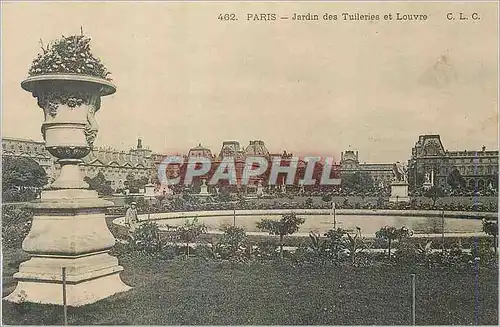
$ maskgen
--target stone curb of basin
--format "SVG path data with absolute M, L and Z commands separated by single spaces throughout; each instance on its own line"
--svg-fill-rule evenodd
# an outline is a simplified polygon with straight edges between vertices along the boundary
M 232 210 L 204 211 L 178 212 L 156 213 L 138 215 L 139 222 L 185 218 L 215 217 L 234 216 L 250 216 L 255 215 L 260 216 L 264 215 L 266 216 L 281 215 L 287 213 L 293 212 L 300 215 L 329 215 L 333 213 L 330 209 L 276 209 L 272 210 L 236 210 L 236 213 Z M 336 209 L 336 215 L 360 215 L 375 216 L 379 215 L 390 216 L 433 217 L 441 217 L 443 211 L 437 210 L 398 210 Z M 484 212 L 448 211 L 444 211 L 444 217 L 449 218 L 476 219 L 498 219 L 498 213 Z M 459 237 L 482 236 L 487 235 L 483 232 L 477 233 L 445 233 L 445 237 Z M 120 226 L 125 226 L 124 217 L 120 217 L 113 220 L 113 224 Z M 416 234 L 413 236 L 424 237 L 441 237 L 441 234 Z M 265 232 L 247 232 L 247 235 L 270 236 Z M 214 230 L 210 230 L 209 234 L 222 234 L 222 231 Z M 310 233 L 297 233 L 293 236 L 308 236 Z M 374 237 L 374 234 L 363 234 L 364 237 Z M 162 231 L 168 228 L 160 227 Z
M 232 216 L 236 213 L 236 216 L 269 215 L 280 215 L 293 212 L 302 215 L 328 215 L 332 214 L 332 209 L 273 209 L 269 210 L 235 210 L 237 211 L 229 210 L 199 211 L 173 212 L 142 214 L 138 216 L 139 221 L 169 219 L 206 217 L 215 217 Z M 338 215 L 361 215 L 374 216 L 378 215 L 391 216 L 432 217 L 441 217 L 442 210 L 405 210 L 351 209 L 338 209 L 334 212 Z M 447 218 L 494 219 L 498 218 L 498 212 L 481 212 L 459 211 L 444 211 L 444 216 Z

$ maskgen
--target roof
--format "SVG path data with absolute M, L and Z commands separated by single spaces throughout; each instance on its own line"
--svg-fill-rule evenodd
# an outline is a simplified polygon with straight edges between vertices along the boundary
M 192 156 L 199 157 L 204 157 L 211 158 L 212 156 L 211 150 L 201 145 L 203 144 L 199 143 L 198 146 L 195 147 L 190 149 L 188 153 L 188 157 Z
M 265 145 L 263 141 L 259 140 L 253 140 L 255 141 L 250 141 L 249 145 L 247 146 L 245 150 L 244 150 L 246 155 L 253 156 L 269 156 L 269 152 Z
M 16 141 L 30 143 L 45 144 L 45 142 L 43 141 L 38 141 L 30 139 L 17 138 L 11 137 L 2 137 L 2 141 Z

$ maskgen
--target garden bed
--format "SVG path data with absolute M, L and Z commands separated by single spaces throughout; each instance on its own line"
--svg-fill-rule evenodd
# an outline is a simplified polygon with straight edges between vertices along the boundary
M 220 325 L 291 325 L 408 325 L 411 321 L 411 307 L 410 274 L 416 273 L 417 288 L 416 323 L 420 325 L 469 325 L 474 323 L 477 315 L 477 323 L 484 325 L 496 325 L 498 321 L 498 273 L 496 269 L 483 268 L 479 271 L 477 287 L 478 295 L 477 304 L 475 298 L 475 273 L 473 269 L 460 271 L 432 270 L 424 268 L 379 266 L 364 268 L 348 266 L 335 267 L 328 264 L 298 266 L 286 261 L 257 262 L 253 261 L 242 264 L 232 264 L 228 262 L 179 257 L 169 261 L 158 260 L 144 254 L 135 252 L 119 258 L 125 270 L 121 275 L 125 282 L 134 287 L 131 291 L 113 296 L 97 303 L 80 308 L 69 308 L 68 314 L 69 324 L 92 324 L 193 325 L 201 324 Z M 63 323 L 63 312 L 62 307 L 30 304 L 17 305 L 3 302 L 3 324 L 46 324 L 57 325 Z

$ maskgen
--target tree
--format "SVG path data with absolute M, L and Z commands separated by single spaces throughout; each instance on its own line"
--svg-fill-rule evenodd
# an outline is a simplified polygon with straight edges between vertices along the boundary
M 195 218 L 190 221 L 187 219 L 184 224 L 185 225 L 178 226 L 175 232 L 175 235 L 186 244 L 186 258 L 189 257 L 189 243 L 196 241 L 199 237 L 207 231 L 207 227 L 203 224 L 198 222 L 198 218 Z
M 133 173 L 129 173 L 126 177 L 126 181 L 124 183 L 127 187 L 128 188 L 130 193 L 139 193 L 139 189 L 144 189 L 145 185 L 149 183 L 147 182 L 149 181 L 147 177 L 142 177 L 137 179 L 135 175 Z
M 342 176 L 342 188 L 343 188 L 349 191 L 365 192 L 365 191 L 373 189 L 374 185 L 373 178 L 366 172 L 357 172 L 352 173 L 348 173 Z
M 497 247 L 498 247 L 497 243 L 498 231 L 498 221 L 488 221 L 484 218 L 482 222 L 483 226 L 483 231 L 488 235 L 492 236 L 493 237 L 493 241 L 495 256 L 497 253 Z
M 110 184 L 110 181 L 106 180 L 106 179 L 102 171 L 98 171 L 100 172 L 94 177 L 93 178 L 85 177 L 83 180 L 89 184 L 89 188 L 98 192 L 99 195 L 111 195 L 113 194 L 113 190 Z
M 412 233 L 409 229 L 404 226 L 399 229 L 395 227 L 391 226 L 385 226 L 376 232 L 376 238 L 382 239 L 388 242 L 388 253 L 389 259 L 391 256 L 391 247 L 392 241 L 396 239 L 400 241 L 404 238 L 410 237 Z
M 25 239 L 30 230 L 33 214 L 31 209 L 23 205 L 6 204 L 2 206 L 2 246 L 9 248 L 20 248 L 24 239 Z
M 220 238 L 219 247 L 222 251 L 223 257 L 227 257 L 231 255 L 231 256 L 235 257 L 242 254 L 241 248 L 243 247 L 247 240 L 247 235 L 243 228 L 231 225 L 227 225 L 224 229 L 224 234 Z
M 283 241 L 285 236 L 290 235 L 298 231 L 300 225 L 304 223 L 305 219 L 298 217 L 295 213 L 291 212 L 293 213 L 283 214 L 281 219 L 277 221 L 268 219 L 263 219 L 256 224 L 258 229 L 268 232 L 271 235 L 276 235 L 280 237 L 280 256 L 283 257 Z
M 432 186 L 430 189 L 425 192 L 424 196 L 429 198 L 432 199 L 433 203 L 433 206 L 435 206 L 436 202 L 439 198 L 444 197 L 445 193 L 444 192 L 440 187 L 436 186 Z
M 466 183 L 460 172 L 457 168 L 454 168 L 450 173 L 447 179 L 448 184 L 454 189 L 461 188 L 465 188 L 466 184 Z
M 30 158 L 24 157 L 14 157 L 4 156 L 2 165 L 2 185 L 3 201 L 28 201 L 34 199 L 39 189 L 43 187 L 48 181 L 47 175 L 45 171 L 37 162 Z

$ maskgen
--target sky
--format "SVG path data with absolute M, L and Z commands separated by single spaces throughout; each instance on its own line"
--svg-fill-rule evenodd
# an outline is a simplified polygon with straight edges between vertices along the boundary
M 34 58 L 40 51 L 39 39 L 46 43 L 61 36 L 80 33 L 80 25 L 91 40 L 93 55 L 100 57 L 111 73 L 118 92 L 103 99 L 101 108 L 96 115 L 100 130 L 95 145 L 129 150 L 141 136 L 144 145 L 159 153 L 186 152 L 200 143 L 218 153 L 224 140 L 236 140 L 246 147 L 250 140 L 263 140 L 271 152 L 288 152 L 339 157 L 348 148 L 359 151 L 360 162 L 384 162 L 407 161 L 420 134 L 440 134 L 445 148 L 451 150 L 498 149 L 498 4 L 494 3 L 237 3 L 84 2 L 80 3 L 2 3 L 2 136 L 43 140 L 39 130 L 44 116 L 34 98 L 20 87 Z M 275 13 L 279 16 L 291 16 L 294 12 L 322 14 L 343 12 L 369 14 L 420 13 L 428 15 L 427 21 L 308 21 L 278 20 L 273 22 L 246 20 L 248 13 Z M 447 12 L 480 13 L 480 21 L 447 21 Z M 219 13 L 235 13 L 239 21 L 219 21 Z

